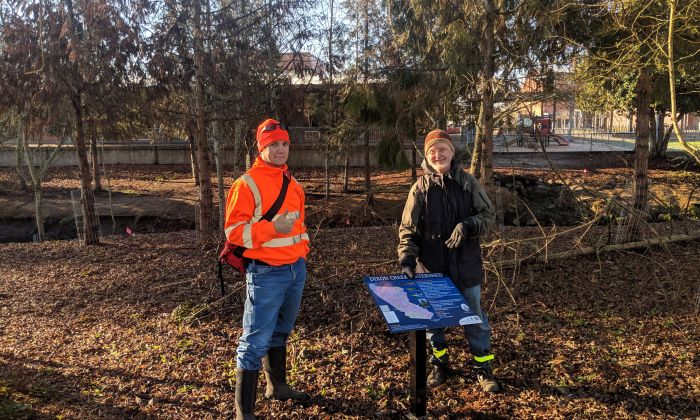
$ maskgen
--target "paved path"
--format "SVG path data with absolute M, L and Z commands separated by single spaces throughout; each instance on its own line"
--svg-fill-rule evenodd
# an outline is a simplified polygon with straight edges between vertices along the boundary
M 561 146 L 552 140 L 546 150 L 549 153 L 595 152 L 625 152 L 634 150 L 634 142 L 629 143 L 623 140 L 592 140 L 579 137 L 574 137 L 569 145 Z M 508 146 L 502 141 L 498 142 L 494 141 L 494 152 L 499 153 L 542 153 L 541 145 L 534 143 L 530 143 L 523 146 L 512 145 Z

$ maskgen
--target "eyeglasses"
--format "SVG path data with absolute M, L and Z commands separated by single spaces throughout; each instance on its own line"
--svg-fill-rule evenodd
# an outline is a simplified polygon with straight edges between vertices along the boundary
M 282 123 L 271 123 L 266 125 L 265 125 L 261 131 L 263 132 L 270 131 L 274 131 L 278 126 L 281 130 L 288 131 L 288 128 L 286 124 Z

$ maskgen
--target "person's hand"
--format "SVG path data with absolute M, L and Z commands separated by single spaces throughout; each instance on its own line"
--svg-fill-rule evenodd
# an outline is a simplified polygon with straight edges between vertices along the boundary
M 477 228 L 475 219 L 471 217 L 462 222 L 457 224 L 454 229 L 449 239 L 445 243 L 448 248 L 453 249 L 459 247 L 465 238 L 472 237 L 477 234 Z
M 415 267 L 407 265 L 401 265 L 402 273 L 406 275 L 409 278 L 415 278 L 416 273 L 415 271 Z
M 273 221 L 273 225 L 275 230 L 278 234 L 287 234 L 291 232 L 294 223 L 296 219 L 295 217 L 289 216 L 289 211 L 287 210 L 284 214 L 280 216 Z
M 466 235 L 466 228 L 464 223 L 458 223 L 455 227 L 451 235 L 445 243 L 448 248 L 453 249 L 459 247 Z

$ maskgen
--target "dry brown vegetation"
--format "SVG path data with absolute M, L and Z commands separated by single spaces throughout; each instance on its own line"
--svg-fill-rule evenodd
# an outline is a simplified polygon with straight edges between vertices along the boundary
M 212 254 L 196 247 L 191 231 L 115 238 L 98 247 L 79 247 L 75 241 L 1 245 L 0 329 L 0 417 L 139 417 L 220 418 L 232 414 L 235 347 L 240 328 L 243 292 L 241 280 L 230 280 L 224 300 L 218 296 Z M 465 340 L 455 328 L 448 336 L 457 373 L 447 384 L 429 393 L 429 413 L 436 417 L 673 417 L 692 417 L 699 414 L 698 322 L 697 241 L 662 248 L 586 257 L 513 271 L 488 272 L 483 300 L 491 315 L 498 372 L 505 392 L 491 396 L 482 394 L 463 363 L 468 357 Z M 259 403 L 258 413 L 267 417 L 394 417 L 408 410 L 408 346 L 406 334 L 389 334 L 361 281 L 363 275 L 398 270 L 394 263 L 395 227 L 379 227 L 321 230 L 315 236 L 303 306 L 291 346 L 291 380 L 315 396 L 309 404 Z M 513 228 L 517 237 L 537 235 L 537 228 Z
M 107 237 L 99 247 L 81 247 L 77 241 L 51 241 L 40 244 L 0 243 L 0 418 L 225 418 L 233 415 L 235 356 L 244 292 L 242 281 L 228 270 L 226 296 L 220 297 L 213 252 L 197 247 L 194 231 Z M 502 394 L 483 395 L 469 371 L 467 343 L 456 328 L 447 334 L 456 373 L 445 386 L 429 391 L 428 414 L 435 418 L 692 418 L 700 415 L 700 367 L 697 350 L 700 337 L 699 241 L 588 255 L 549 263 L 503 268 L 499 263 L 539 252 L 546 255 L 608 243 L 610 227 L 592 225 L 561 234 L 572 227 L 503 227 L 483 242 L 487 269 L 483 300 L 494 330 L 493 345 L 497 357 L 496 372 L 504 386 Z M 303 306 L 291 343 L 290 380 L 314 397 L 306 404 L 259 401 L 257 413 L 268 418 L 398 418 L 408 412 L 408 335 L 390 334 L 361 282 L 364 275 L 396 272 L 396 218 L 411 177 L 408 172 L 381 173 L 372 179 L 380 193 L 374 213 L 362 205 L 363 195 L 335 196 L 329 204 L 314 194 L 322 191 L 320 170 L 297 173 L 309 196 L 308 214 L 319 223 L 310 231 L 313 245 Z M 147 196 L 189 200 L 195 195 L 183 168 L 113 168 L 111 187 L 134 199 Z M 609 193 L 624 193 L 629 169 L 592 165 L 585 171 L 567 168 L 560 173 L 571 184 Z M 681 206 L 698 184 L 698 174 L 657 168 L 650 171 L 661 201 L 676 195 Z M 669 223 L 653 223 L 648 229 L 656 235 L 684 234 L 700 231 L 699 222 L 687 218 Z M 70 170 L 54 170 L 45 186 L 57 197 L 77 185 Z M 0 174 L 6 201 L 20 197 L 9 171 Z M 522 167 L 500 171 L 555 180 L 548 170 Z M 357 172 L 352 188 L 360 189 L 361 173 Z M 344 228 L 325 228 L 331 219 Z M 355 227 L 365 221 L 384 226 Z

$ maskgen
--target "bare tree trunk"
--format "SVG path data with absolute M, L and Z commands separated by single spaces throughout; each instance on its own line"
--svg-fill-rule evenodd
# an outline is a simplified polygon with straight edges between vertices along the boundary
M 330 18 L 328 38 L 328 56 L 329 70 L 328 99 L 329 122 L 332 127 L 334 123 L 333 119 L 334 115 L 332 104 L 333 104 L 332 96 L 333 82 L 333 75 L 334 71 L 333 64 L 333 31 L 334 9 L 334 0 L 330 0 L 329 8 L 330 10 Z M 330 138 L 330 132 L 326 137 L 325 160 L 324 159 L 325 173 L 325 198 L 330 199 Z
M 20 186 L 21 191 L 27 191 L 28 187 L 27 183 L 21 171 L 22 161 L 23 163 L 22 152 L 22 147 L 20 143 L 20 139 L 19 138 L 16 149 L 16 169 Z
M 437 128 L 446 131 L 447 129 L 447 117 L 445 108 L 446 106 L 446 100 L 447 99 L 443 98 L 438 100 L 435 108 L 435 112 L 437 120 Z
M 276 96 L 276 87 L 274 83 L 276 67 L 272 65 L 267 65 L 267 83 L 269 87 L 266 90 L 268 94 L 267 98 L 268 98 L 270 110 L 274 114 L 274 118 L 279 121 L 280 119 L 278 106 L 275 100 Z M 273 28 L 274 24 L 272 20 L 272 13 L 267 13 L 266 25 L 268 29 L 263 33 L 265 33 L 268 51 L 267 57 L 268 63 L 275 63 L 274 53 L 275 47 L 273 36 Z M 267 0 L 267 10 L 272 10 L 273 6 L 273 0 Z
M 349 190 L 349 172 L 350 162 L 349 151 L 347 151 L 345 156 L 344 167 L 344 175 L 343 192 L 348 192 Z
M 365 178 L 366 200 L 368 204 L 372 203 L 371 179 L 370 158 L 370 146 L 369 131 L 368 127 L 365 127 L 364 137 L 365 155 L 364 163 L 365 165 Z M 369 43 L 369 10 L 368 2 L 365 0 L 364 7 L 364 47 L 363 52 L 364 56 L 363 63 L 363 83 L 368 84 L 369 68 L 369 61 L 368 57 Z
M 237 177 L 239 173 L 240 167 L 239 163 L 241 146 L 243 141 L 242 134 L 242 122 L 240 119 L 236 119 L 234 126 L 234 136 L 233 155 L 234 153 L 233 165 L 234 177 Z
M 659 147 L 659 157 L 665 157 L 667 153 L 667 149 L 671 134 L 672 135 L 674 128 L 672 123 L 666 130 L 662 139 L 661 143 Z M 677 115 L 676 121 L 679 121 L 686 113 L 682 112 Z
M 224 227 L 225 205 L 225 189 L 223 171 L 223 166 L 221 160 L 221 148 L 220 139 L 221 133 L 219 121 L 213 121 L 214 151 L 214 155 L 217 179 L 218 214 L 220 239 L 223 239 Z
M 553 254 L 546 252 L 547 247 L 542 247 L 542 249 L 524 258 L 503 261 L 497 263 L 500 269 L 514 267 L 526 264 L 547 263 L 553 261 L 565 259 L 570 261 L 582 256 L 590 255 L 594 254 L 601 255 L 605 253 L 616 251 L 647 248 L 653 246 L 679 242 L 694 241 L 700 239 L 700 232 L 695 231 L 688 234 L 675 234 L 667 236 L 662 236 L 651 239 L 601 246 L 591 246 L 578 248 Z
M 195 186 L 198 187 L 199 185 L 199 167 L 198 160 L 197 155 L 198 157 L 197 150 L 198 150 L 197 145 L 193 131 L 195 129 L 188 129 L 188 139 L 190 146 L 190 154 L 192 174 Z
M 632 202 L 634 211 L 630 216 L 626 238 L 627 242 L 639 239 L 641 235 L 640 225 L 646 214 L 649 192 L 648 175 L 649 137 L 650 124 L 648 111 L 651 97 L 651 71 L 649 67 L 644 67 L 640 72 L 637 84 L 637 111 L 635 149 L 634 171 L 633 180 L 633 198 Z
M 34 159 L 30 153 L 29 147 L 30 119 L 26 121 L 23 121 L 22 135 L 18 140 L 18 150 L 24 153 L 24 158 L 31 183 L 34 197 L 35 209 L 35 218 L 37 229 L 37 239 L 39 243 L 45 239 L 45 221 L 43 202 L 43 192 L 42 181 L 46 175 L 48 169 L 56 159 L 66 139 L 64 128 L 60 141 L 46 159 L 42 160 L 39 164 L 35 164 Z M 20 177 L 24 178 L 23 172 L 19 172 Z
M 41 182 L 39 179 L 37 184 L 34 188 L 35 214 L 37 229 L 37 241 L 42 242 L 45 238 L 45 219 L 43 205 L 43 192 Z
M 24 122 L 21 137 L 18 138 L 17 151 L 21 150 L 24 154 L 24 160 L 32 187 L 34 197 L 35 211 L 35 220 L 37 228 L 37 242 L 42 242 L 45 237 L 44 224 L 43 202 L 42 179 L 55 154 L 57 149 L 61 147 L 62 141 L 57 147 L 53 154 L 45 161 L 41 162 L 42 168 L 35 165 L 29 146 L 29 122 Z M 18 166 L 18 173 L 24 182 L 24 177 Z
M 693 146 L 686 142 L 677 121 L 672 117 L 676 115 L 677 110 L 676 105 L 676 81 L 674 55 L 674 35 L 675 21 L 676 5 L 675 1 L 668 1 L 669 9 L 667 52 L 667 68 L 669 76 L 669 86 L 672 121 L 672 126 L 677 139 L 681 144 L 682 148 L 700 165 L 700 148 Z M 682 126 L 686 127 L 685 122 Z
M 655 129 L 656 149 L 657 147 L 656 153 L 660 153 L 660 150 L 664 133 L 664 120 L 665 112 L 666 111 L 662 110 L 655 113 Z
M 371 201 L 371 194 L 372 196 L 371 187 L 371 179 L 370 156 L 370 140 L 369 131 L 367 128 L 364 133 L 364 149 L 365 153 L 364 155 L 365 177 L 365 187 L 367 194 L 367 199 Z
M 78 65 L 80 58 L 80 47 L 76 32 L 76 24 L 72 0 L 64 0 L 64 5 L 67 13 L 68 35 L 71 52 L 72 85 L 68 86 L 71 91 L 71 101 L 74 113 L 75 137 L 80 176 L 81 196 L 80 200 L 83 216 L 84 244 L 88 245 L 99 244 L 98 220 L 96 216 L 94 197 L 91 188 L 92 180 L 87 155 L 87 147 L 85 139 L 84 120 L 82 98 L 79 86 L 83 85 L 83 80 Z
M 493 176 L 493 122 L 494 114 L 493 91 L 494 61 L 494 30 L 496 15 L 496 9 L 494 0 L 484 0 L 486 15 L 486 19 L 485 26 L 481 41 L 482 51 L 484 61 L 483 70 L 482 101 L 483 107 L 482 126 L 481 175 L 480 180 L 482 185 L 491 185 Z
M 330 197 L 330 139 L 327 134 L 325 141 L 324 167 L 325 173 L 325 199 L 329 199 Z
M 671 125 L 665 132 L 661 142 L 659 146 L 659 151 L 658 156 L 661 157 L 665 157 L 667 153 L 668 142 L 673 131 L 673 127 Z
M 211 185 L 211 163 L 209 157 L 209 148 L 207 137 L 205 100 L 205 54 L 203 44 L 204 37 L 201 26 L 201 3 L 197 0 L 192 2 L 193 40 L 195 64 L 195 96 L 196 118 L 196 133 L 198 149 L 199 177 L 199 222 L 197 227 L 200 243 L 206 243 L 212 239 L 213 211 L 213 197 Z
M 648 112 L 649 112 L 650 133 L 652 133 L 650 136 L 650 143 L 649 147 L 650 153 L 650 157 L 657 157 L 658 155 L 659 140 L 657 127 L 656 114 L 656 110 L 650 107 Z
M 97 192 L 102 190 L 100 177 L 99 156 L 99 151 L 97 145 L 97 134 L 95 124 L 93 121 L 87 121 L 85 124 L 86 139 L 89 143 L 89 160 L 91 167 L 91 171 L 94 183 L 93 191 Z
M 572 133 L 574 126 L 574 110 L 575 102 L 571 99 L 568 104 L 569 115 L 568 128 L 568 141 L 572 142 Z
M 629 111 L 628 122 L 628 132 L 632 132 L 634 127 L 633 126 L 634 119 L 633 118 L 633 114 L 632 110 Z
M 476 131 L 475 135 L 471 161 L 470 168 L 470 172 L 475 178 L 479 179 L 481 174 L 482 145 L 482 135 L 483 131 L 481 128 L 484 106 L 483 108 L 483 101 L 480 106 L 478 119 L 478 123 L 476 126 Z
M 101 184 L 99 162 L 99 158 L 96 137 L 96 133 L 91 129 L 90 147 L 91 157 L 92 163 L 92 171 L 95 184 L 94 189 L 95 192 L 102 190 Z
M 235 96 L 236 100 L 235 107 L 234 136 L 233 155 L 234 153 L 233 165 L 234 177 L 238 177 L 240 169 L 241 150 L 244 145 L 243 131 L 242 108 L 243 98 L 242 83 L 237 83 L 235 87 Z M 239 47 L 236 50 L 239 75 L 245 74 L 246 63 L 244 59 L 244 55 L 240 46 L 247 44 L 247 40 L 244 35 L 246 31 L 241 31 L 241 35 L 237 39 Z M 239 16 L 246 16 L 247 10 L 247 0 L 240 0 L 239 5 Z M 247 170 L 247 166 L 244 161 L 243 165 Z M 239 80 L 242 78 L 239 76 Z
M 88 161 L 83 120 L 81 97 L 80 93 L 74 93 L 71 98 L 73 107 L 76 138 L 76 151 L 78 156 L 78 160 L 80 177 L 80 187 L 81 193 L 80 200 L 83 217 L 83 236 L 85 245 L 92 245 L 99 244 L 99 229 L 94 200 L 94 196 L 92 193 L 92 178 L 90 172 L 90 167 Z

